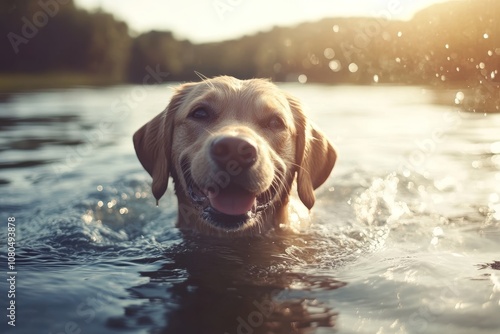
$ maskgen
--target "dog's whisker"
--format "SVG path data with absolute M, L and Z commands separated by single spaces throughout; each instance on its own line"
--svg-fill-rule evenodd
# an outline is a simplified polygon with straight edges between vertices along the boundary
M 214 135 L 214 132 L 210 131 L 210 130 L 205 128 L 204 131 L 211 135 Z
M 194 72 L 202 81 L 203 82 L 210 87 L 210 88 L 215 89 L 215 85 L 211 82 L 210 78 L 209 78 L 201 73 L 195 70 Z
M 199 72 L 195 70 L 194 71 L 194 72 L 201 80 L 205 82 L 205 81 L 209 81 L 209 78 L 200 72 Z
M 297 168 L 306 172 L 308 171 L 304 168 L 305 167 L 299 164 L 293 163 L 291 164 L 293 167 L 297 167 Z

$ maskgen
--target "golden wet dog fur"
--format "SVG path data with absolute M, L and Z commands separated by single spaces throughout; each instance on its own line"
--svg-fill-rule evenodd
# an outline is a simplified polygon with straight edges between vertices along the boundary
M 205 234 L 224 236 L 247 236 L 264 233 L 287 225 L 289 200 L 292 189 L 296 188 L 301 202 L 310 210 L 315 202 L 314 192 L 328 177 L 336 161 L 336 151 L 322 132 L 307 118 L 299 101 L 266 79 L 240 80 L 226 75 L 193 83 L 182 84 L 176 90 L 167 108 L 137 131 L 133 136 L 136 153 L 142 165 L 152 177 L 152 192 L 158 202 L 167 189 L 169 177 L 173 178 L 178 204 L 178 228 L 189 229 Z

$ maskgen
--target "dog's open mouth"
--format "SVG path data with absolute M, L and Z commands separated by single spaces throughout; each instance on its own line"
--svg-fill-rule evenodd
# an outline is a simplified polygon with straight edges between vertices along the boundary
M 255 210 L 257 203 L 257 196 L 240 186 L 233 184 L 229 184 L 225 187 L 220 189 L 212 188 L 208 188 L 205 192 L 207 195 L 210 205 L 216 210 L 223 214 L 235 216 L 242 215 Z
M 260 194 L 252 193 L 241 186 L 232 182 L 222 186 L 217 185 L 203 189 L 197 186 L 188 171 L 184 171 L 186 182 L 188 186 L 188 192 L 191 199 L 195 205 L 201 208 L 201 217 L 207 222 L 214 226 L 228 230 L 238 229 L 250 220 L 255 219 L 267 208 L 271 205 L 275 192 L 273 187 L 266 191 Z

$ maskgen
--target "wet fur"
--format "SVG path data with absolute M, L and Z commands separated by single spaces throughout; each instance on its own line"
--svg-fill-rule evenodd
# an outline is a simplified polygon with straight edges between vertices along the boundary
M 167 189 L 169 176 L 172 176 L 179 205 L 178 226 L 211 235 L 250 235 L 261 234 L 288 222 L 288 205 L 292 184 L 296 179 L 299 198 L 308 209 L 312 208 L 315 201 L 314 190 L 326 180 L 335 164 L 336 152 L 326 137 L 306 117 L 300 102 L 265 79 L 238 80 L 232 77 L 222 76 L 196 83 L 188 83 L 179 86 L 166 109 L 137 131 L 134 135 L 134 144 L 139 161 L 152 177 L 152 193 L 158 201 Z M 256 143 L 259 152 L 256 163 L 240 175 L 235 175 L 234 179 L 248 189 L 258 194 L 268 191 L 274 194 L 271 205 L 258 216 L 237 229 L 227 230 L 215 227 L 204 220 L 188 193 L 189 186 L 183 174 L 188 169 L 194 182 L 201 187 L 209 186 L 220 170 L 210 160 L 208 149 L 213 137 L 222 135 L 246 136 Z M 200 122 L 189 118 L 192 111 L 200 107 L 209 109 L 213 117 L 207 121 Z M 284 125 L 283 129 L 271 129 L 266 126 L 270 116 L 279 117 Z

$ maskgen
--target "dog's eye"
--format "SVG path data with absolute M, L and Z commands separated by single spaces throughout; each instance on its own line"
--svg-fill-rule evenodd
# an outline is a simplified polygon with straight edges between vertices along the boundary
M 269 120 L 267 125 L 271 130 L 275 130 L 275 131 L 284 129 L 285 128 L 285 124 L 283 120 L 279 117 L 278 116 L 274 116 Z
M 209 112 L 204 108 L 197 108 L 190 113 L 189 117 L 192 118 L 201 120 L 208 119 L 209 117 Z

